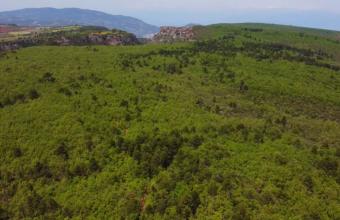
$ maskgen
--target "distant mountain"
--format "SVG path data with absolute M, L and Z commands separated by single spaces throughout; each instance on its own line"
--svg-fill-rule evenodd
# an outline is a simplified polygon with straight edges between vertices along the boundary
M 305 10 L 283 9 L 221 9 L 219 10 L 205 10 L 198 12 L 190 12 L 182 10 L 176 11 L 176 16 L 174 16 L 172 11 L 157 10 L 147 14 L 140 13 L 139 17 L 148 21 L 154 21 L 154 25 L 165 26 L 182 26 L 188 23 L 196 23 L 204 25 L 220 23 L 243 23 L 247 22 L 258 23 L 268 23 L 289 25 L 316 28 L 335 30 L 340 30 L 340 12 L 317 10 Z
M 24 26 L 57 26 L 80 25 L 86 25 L 101 26 L 113 29 L 120 29 L 134 34 L 140 37 L 158 32 L 159 28 L 132 17 L 117 15 L 113 15 L 97 11 L 74 8 L 57 9 L 53 8 L 30 8 L 26 9 L 12 11 L 0 12 L 0 23 L 7 24 L 14 24 Z
M 200 26 L 200 24 L 196 23 L 190 23 L 182 27 L 188 28 L 196 26 Z

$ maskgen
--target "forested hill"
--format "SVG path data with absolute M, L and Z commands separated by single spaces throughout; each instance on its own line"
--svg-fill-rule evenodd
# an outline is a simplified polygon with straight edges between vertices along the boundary
M 131 45 L 140 44 L 136 36 L 132 34 L 119 30 L 110 30 L 104 27 L 86 26 L 70 26 L 68 27 L 53 28 L 49 28 L 41 29 L 37 28 L 14 32 L 9 32 L 3 35 L 3 38 L 0 34 L 0 52 L 3 51 L 16 50 L 16 49 L 34 46 L 52 45 L 55 46 L 71 46 L 69 45 L 78 46 L 103 45 Z M 19 27 L 15 29 L 19 29 L 23 27 Z
M 247 25 L 218 25 L 194 27 L 196 41 L 167 44 L 151 44 L 131 46 L 70 46 L 66 47 L 44 46 L 32 47 L 0 54 L 0 219 L 63 219 L 67 218 L 90 219 L 325 219 L 340 219 L 340 84 L 339 33 L 326 31 L 275 26 Z

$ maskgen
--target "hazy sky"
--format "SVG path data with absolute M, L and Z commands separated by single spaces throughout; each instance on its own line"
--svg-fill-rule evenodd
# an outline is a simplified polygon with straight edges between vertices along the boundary
M 340 12 L 340 0 L 1 0 L 0 8 L 3 10 L 30 7 L 44 7 L 48 6 L 55 7 L 77 7 L 99 9 L 119 13 L 120 11 L 157 10 L 172 10 L 177 9 L 193 11 L 194 10 L 211 10 L 215 11 L 235 9 L 262 9 L 281 8 L 307 10 L 327 10 Z
M 257 22 L 280 23 L 340 29 L 340 0 L 0 0 L 0 11 L 32 7 L 55 7 L 59 8 L 72 7 L 76 7 L 104 11 L 113 14 L 117 14 L 128 15 L 140 18 L 150 23 L 158 25 L 167 25 L 172 24 L 177 25 L 189 23 L 199 23 L 203 24 L 221 22 Z

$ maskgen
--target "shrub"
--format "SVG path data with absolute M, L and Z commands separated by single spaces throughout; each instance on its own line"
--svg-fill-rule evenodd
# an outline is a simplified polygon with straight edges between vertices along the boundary
M 233 130 L 232 126 L 231 126 L 227 124 L 223 125 L 222 125 L 219 130 L 219 134 L 221 135 L 225 135 L 230 134 Z
M 13 150 L 13 156 L 17 158 L 22 156 L 23 154 L 21 148 L 17 147 L 16 146 Z
M 71 172 L 72 176 L 79 176 L 84 177 L 88 175 L 89 173 L 88 166 L 86 164 L 82 163 L 81 164 L 77 164 L 73 169 Z
M 197 210 L 201 203 L 199 195 L 196 191 L 192 191 L 194 192 L 191 192 L 191 196 L 189 205 L 191 209 L 192 214 L 195 215 Z
M 101 169 L 96 159 L 92 158 L 91 159 L 89 165 L 89 170 L 92 172 L 96 172 L 101 170 Z
M 264 135 L 262 131 L 257 131 L 259 130 L 255 131 L 254 138 L 254 142 L 258 144 L 260 144 L 264 142 Z
M 275 162 L 280 165 L 286 165 L 289 161 L 287 157 L 280 153 L 277 153 L 275 156 Z
M 15 104 L 15 101 L 8 97 L 7 97 L 3 100 L 2 105 L 5 106 L 11 105 Z
M 93 150 L 94 146 L 94 144 L 91 138 L 89 137 L 87 137 L 85 141 L 85 145 L 88 150 L 91 151 Z
M 55 154 L 61 157 L 65 160 L 67 160 L 69 157 L 66 144 L 63 141 L 57 148 L 55 151 Z
M 239 90 L 242 92 L 248 91 L 249 88 L 248 87 L 244 81 L 242 80 L 240 83 Z
M 284 115 L 282 118 L 278 119 L 276 119 L 275 123 L 276 121 L 276 123 L 281 125 L 285 127 L 287 124 L 287 119 Z
M 10 218 L 10 213 L 6 210 L 0 207 L 0 219 L 5 220 L 9 220 Z
M 250 216 L 247 206 L 244 202 L 242 202 L 238 204 L 234 207 L 233 211 L 233 215 L 232 219 L 235 220 L 250 220 Z
M 318 162 L 318 167 L 323 170 L 329 175 L 335 176 L 338 169 L 338 162 L 335 158 L 327 157 L 322 159 Z
M 39 93 L 36 91 L 38 90 L 32 89 L 29 91 L 28 97 L 29 95 L 29 98 L 33 100 L 34 99 L 36 99 L 40 97 Z
M 221 109 L 219 105 L 216 105 L 215 108 L 214 112 L 217 114 L 219 114 L 221 111 Z
M 126 100 L 122 100 L 120 104 L 120 107 L 123 107 L 128 108 L 129 106 L 129 102 Z
M 56 81 L 56 80 L 51 72 L 46 72 L 39 81 L 42 82 L 50 82 L 52 83 Z
M 218 185 L 215 183 L 217 182 L 213 182 L 213 181 L 209 183 L 208 186 L 208 191 L 209 195 L 214 196 L 216 196 L 218 191 Z
M 67 96 L 71 96 L 72 94 L 71 90 L 67 88 L 63 87 L 59 89 L 58 92 L 62 94 Z
M 313 192 L 314 183 L 312 177 L 308 176 L 304 178 L 303 182 L 308 191 Z
M 336 157 L 340 157 L 340 148 L 339 146 L 336 150 L 335 155 Z
M 17 95 L 13 98 L 14 102 L 17 102 L 15 103 L 20 102 L 24 102 L 26 98 L 24 94 L 19 94 Z
M 196 102 L 196 106 L 197 105 L 202 108 L 203 106 L 204 108 L 204 103 L 203 99 L 199 98 Z
M 43 178 L 41 177 L 51 178 L 52 176 L 52 174 L 49 167 L 46 163 L 38 162 L 34 165 L 34 166 L 32 170 L 31 171 L 31 176 L 34 178 Z
M 198 135 L 194 135 L 192 139 L 191 140 L 191 146 L 195 148 L 199 147 L 203 143 L 204 139 L 203 137 Z
M 182 73 L 182 71 L 180 67 L 175 63 L 169 63 L 171 64 L 166 64 L 164 67 L 164 68 L 166 72 L 166 73 L 171 74 L 178 74 Z

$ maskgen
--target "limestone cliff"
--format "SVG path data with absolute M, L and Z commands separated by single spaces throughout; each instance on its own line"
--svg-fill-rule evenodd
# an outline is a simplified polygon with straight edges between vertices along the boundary
M 194 34 L 193 27 L 161 27 L 160 32 L 158 33 L 153 37 L 153 41 L 158 42 L 164 42 L 183 41 L 193 41 L 194 39 Z

